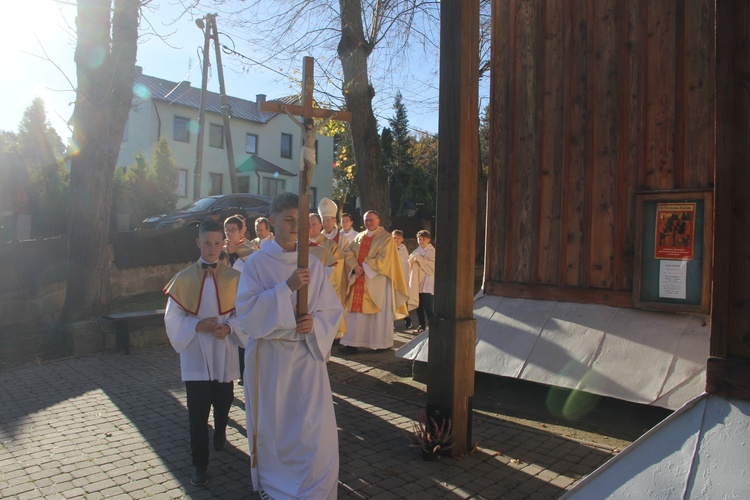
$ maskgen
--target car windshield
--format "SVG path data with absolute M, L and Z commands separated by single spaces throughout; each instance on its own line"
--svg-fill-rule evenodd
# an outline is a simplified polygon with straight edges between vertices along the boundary
M 216 201 L 214 197 L 208 197 L 197 200 L 191 205 L 185 208 L 184 210 L 192 212 L 208 210 L 212 204 Z

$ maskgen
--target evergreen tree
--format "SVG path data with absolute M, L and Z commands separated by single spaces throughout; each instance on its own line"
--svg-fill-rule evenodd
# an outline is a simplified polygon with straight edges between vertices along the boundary
M 412 143 L 410 150 L 410 154 L 414 162 L 414 171 L 421 171 L 411 176 L 404 198 L 423 207 L 422 214 L 426 216 L 434 215 L 436 207 L 437 166 L 438 156 L 438 139 L 436 134 L 420 133 Z M 424 186 L 409 188 L 414 182 L 422 182 Z
M 385 167 L 390 167 L 393 163 L 393 144 L 394 140 L 393 135 L 391 131 L 388 127 L 384 127 L 381 133 L 381 142 L 383 153 L 383 162 Z
M 400 208 L 402 213 L 406 213 L 409 208 L 416 209 L 419 215 L 423 217 L 428 217 L 434 214 L 436 186 L 435 179 L 428 176 L 425 171 L 420 168 L 412 168 L 410 174 L 409 179 L 404 191 Z
M 395 117 L 389 119 L 389 123 L 393 139 L 392 150 L 392 162 L 396 168 L 402 171 L 407 171 L 413 166 L 413 162 L 409 152 L 412 140 L 409 134 L 407 114 L 401 93 L 397 92 L 394 102 Z
M 57 236 L 66 232 L 66 216 L 69 199 L 69 175 L 63 160 L 65 149 L 61 139 L 47 119 L 43 100 L 36 97 L 25 111 L 16 135 L 17 141 L 16 149 L 23 164 L 23 172 L 17 172 L 19 179 L 29 179 L 26 186 L 29 208 L 32 218 L 32 237 Z
M 404 194 L 412 173 L 414 163 L 410 153 L 413 140 L 409 134 L 407 112 L 400 92 L 397 92 L 394 103 L 395 116 L 389 120 L 390 128 L 386 136 L 385 130 L 383 136 L 391 138 L 389 146 L 390 154 L 390 168 L 386 167 L 388 173 L 390 206 L 394 213 L 401 213 L 401 209 L 407 200 L 403 199 Z
M 152 179 L 159 191 L 159 200 L 167 207 L 174 208 L 178 200 L 178 194 L 177 192 L 179 172 L 174 161 L 171 150 L 169 146 L 169 142 L 165 136 L 162 136 L 156 144 L 153 156 L 153 168 Z
M 27 166 L 31 167 L 48 166 L 54 165 L 65 153 L 65 148 L 60 137 L 56 132 L 47 119 L 44 103 L 41 98 L 36 97 L 25 111 L 18 130 L 18 146 Z
M 142 152 L 135 155 L 135 163 L 126 169 L 118 168 L 115 174 L 113 189 L 113 214 L 129 214 L 132 225 L 137 226 L 147 217 L 160 214 L 174 210 L 178 199 L 177 191 L 178 170 L 175 165 L 167 139 L 163 136 L 156 144 L 151 165 Z

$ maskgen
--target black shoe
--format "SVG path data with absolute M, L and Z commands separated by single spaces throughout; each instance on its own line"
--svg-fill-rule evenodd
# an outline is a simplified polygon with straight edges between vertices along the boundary
M 339 346 L 338 351 L 344 354 L 355 354 L 359 353 L 359 351 L 357 347 L 347 346 Z
M 216 430 L 214 433 L 214 449 L 218 451 L 222 450 L 226 443 L 226 429 L 220 431 Z
M 242 378 L 238 379 L 237 383 L 239 386 L 243 386 L 244 384 L 244 382 Z
M 207 470 L 207 466 L 196 466 L 194 471 L 190 479 L 192 485 L 197 486 L 204 486 L 207 484 L 208 480 Z
M 377 353 L 389 351 L 392 349 L 390 348 L 381 348 L 379 349 L 374 349 L 374 352 L 379 352 Z
M 410 318 L 406 318 L 404 322 L 404 325 L 405 329 L 411 329 L 413 326 L 412 320 Z
M 425 331 L 425 327 L 420 325 L 417 329 L 417 333 L 420 333 Z

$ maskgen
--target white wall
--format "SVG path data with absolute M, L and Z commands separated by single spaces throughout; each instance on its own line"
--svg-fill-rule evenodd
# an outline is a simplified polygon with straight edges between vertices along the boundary
M 136 99 L 129 115 L 128 126 L 128 139 L 122 143 L 117 166 L 127 166 L 133 164 L 135 155 L 142 150 L 150 162 L 159 133 L 168 138 L 177 168 L 188 170 L 187 195 L 179 199 L 177 205 L 184 206 L 193 200 L 193 180 L 198 132 L 198 109 L 159 101 Z M 278 115 L 265 124 L 234 118 L 230 122 L 235 162 L 237 167 L 248 158 L 245 148 L 247 133 L 258 135 L 257 155 L 289 172 L 299 173 L 300 150 L 302 142 L 300 128 L 285 115 Z M 223 125 L 222 116 L 216 113 L 206 112 L 201 187 L 201 197 L 209 193 L 209 173 L 222 173 L 222 193 L 230 193 L 231 189 L 227 161 L 226 142 L 223 149 L 209 146 L 210 123 Z M 332 197 L 333 138 L 318 135 L 318 165 L 313 176 L 312 187 L 316 187 L 316 203 L 323 197 Z M 190 118 L 190 142 L 186 143 L 172 140 L 174 136 L 173 125 L 175 116 Z M 293 135 L 292 159 L 281 158 L 281 132 Z M 283 177 L 286 181 L 285 190 L 296 193 L 298 189 L 298 177 Z M 250 193 L 259 193 L 258 175 L 250 173 Z M 260 171 L 260 177 L 273 176 Z

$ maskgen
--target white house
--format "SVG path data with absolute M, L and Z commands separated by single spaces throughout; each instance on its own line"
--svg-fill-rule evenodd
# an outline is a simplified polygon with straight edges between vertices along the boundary
M 138 66 L 134 87 L 134 97 L 118 159 L 117 166 L 133 165 L 135 155 L 142 151 L 149 159 L 160 136 L 168 137 L 175 162 L 180 172 L 178 190 L 178 206 L 184 206 L 195 200 L 193 196 L 201 89 L 191 86 L 190 82 L 174 82 L 143 74 L 142 68 Z M 270 196 L 286 191 L 298 193 L 298 177 L 302 136 L 300 128 L 285 115 L 260 112 L 256 102 L 235 97 L 227 96 L 230 112 L 230 125 L 239 191 Z M 207 92 L 206 103 L 204 143 L 200 197 L 231 192 L 220 95 L 214 92 Z M 311 206 L 316 206 L 321 197 L 332 197 L 333 137 L 319 135 L 316 145 L 317 153 L 317 164 L 311 184 Z M 276 100 L 290 104 L 299 100 L 294 96 Z

